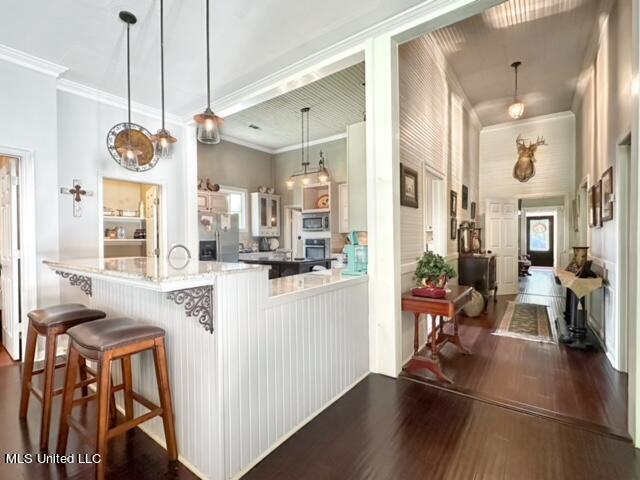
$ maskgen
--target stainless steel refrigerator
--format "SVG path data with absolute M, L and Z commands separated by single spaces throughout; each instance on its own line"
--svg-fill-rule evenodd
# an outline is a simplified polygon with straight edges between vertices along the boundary
M 222 214 L 199 212 L 198 216 L 200 248 L 199 249 L 199 259 L 205 261 L 238 262 L 239 254 L 239 239 L 238 214 Z

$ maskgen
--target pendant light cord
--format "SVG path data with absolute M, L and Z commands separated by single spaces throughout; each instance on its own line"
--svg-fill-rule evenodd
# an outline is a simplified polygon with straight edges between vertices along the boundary
M 517 95 L 518 89 L 518 69 L 519 65 L 516 65 L 515 68 L 515 94 L 514 99 L 517 99 L 518 97 L 518 93 Z
M 163 22 L 163 15 L 164 11 L 163 6 L 163 0 L 160 0 L 160 37 L 161 67 L 161 102 L 162 124 L 162 130 L 165 131 L 165 99 L 164 76 L 164 45 Z
M 210 39 L 209 16 L 209 0 L 206 0 L 206 44 L 207 64 L 206 62 L 207 68 L 207 104 L 209 109 L 211 108 L 210 75 Z
M 130 23 L 127 23 L 127 59 L 127 87 L 128 95 L 127 99 L 128 111 L 128 139 L 129 147 L 131 144 L 131 92 L 130 69 Z

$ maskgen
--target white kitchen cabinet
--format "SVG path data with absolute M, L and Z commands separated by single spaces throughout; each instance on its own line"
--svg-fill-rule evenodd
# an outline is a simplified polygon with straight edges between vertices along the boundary
M 339 233 L 349 233 L 349 188 L 347 183 L 343 183 L 338 186 L 339 210 Z
M 198 210 L 202 212 L 219 213 L 228 213 L 228 202 L 226 194 L 215 192 L 207 192 L 199 191 L 197 199 L 198 206 Z
M 349 214 L 348 212 L 349 231 L 367 231 L 367 212 L 366 165 L 366 121 L 347 126 L 347 182 L 349 186 Z
M 276 237 L 280 236 L 280 196 L 278 195 L 255 192 L 251 194 L 251 216 L 252 232 L 253 236 L 266 237 Z

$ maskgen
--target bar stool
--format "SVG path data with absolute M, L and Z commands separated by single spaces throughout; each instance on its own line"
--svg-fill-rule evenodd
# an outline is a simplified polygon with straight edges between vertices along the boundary
M 54 377 L 55 369 L 64 367 L 66 363 L 56 364 L 57 338 L 70 328 L 83 323 L 103 318 L 107 315 L 100 310 L 90 309 L 81 304 L 62 304 L 41 309 L 33 310 L 27 314 L 29 321 L 26 346 L 25 361 L 23 368 L 21 397 L 19 416 L 23 420 L 27 415 L 30 395 L 31 393 L 42 402 L 42 411 L 40 437 L 40 447 L 45 451 L 48 447 L 52 402 L 54 396 L 62 393 L 62 388 L 54 389 Z M 36 347 L 38 335 L 45 336 L 45 360 L 44 367 L 34 370 Z M 86 365 L 82 362 L 80 370 L 83 392 L 86 396 L 87 390 L 87 370 Z M 43 390 L 39 391 L 32 383 L 32 376 L 44 373 L 44 383 Z
M 162 416 L 169 460 L 177 460 L 177 449 L 175 435 L 174 419 L 165 349 L 164 330 L 156 326 L 139 323 L 129 318 L 117 318 L 100 320 L 76 326 L 67 331 L 70 339 L 57 449 L 58 454 L 65 455 L 70 426 L 90 442 L 95 442 L 85 428 L 71 416 L 73 407 L 90 399 L 98 399 L 97 434 L 95 440 L 97 452 L 102 460 L 97 465 L 97 478 L 102 479 L 106 475 L 107 447 L 108 440 L 127 431 L 156 416 Z M 156 405 L 141 395 L 133 391 L 133 384 L 131 368 L 131 356 L 147 350 L 153 350 L 155 368 L 161 406 Z M 97 361 L 97 393 L 87 398 L 74 399 L 75 381 L 81 358 Z M 115 390 L 124 390 L 125 422 L 110 428 L 108 419 L 111 393 Z M 120 359 L 123 372 L 123 383 L 115 387 L 111 384 L 112 361 Z M 133 400 L 148 408 L 148 412 L 136 418 L 133 417 Z

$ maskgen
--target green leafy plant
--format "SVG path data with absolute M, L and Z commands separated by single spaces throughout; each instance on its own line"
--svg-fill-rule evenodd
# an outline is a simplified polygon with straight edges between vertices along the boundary
M 442 256 L 432 252 L 425 252 L 422 257 L 418 259 L 418 264 L 415 273 L 415 278 L 418 285 L 425 285 L 440 288 L 444 287 L 447 279 L 455 278 L 457 274 L 455 270 Z

